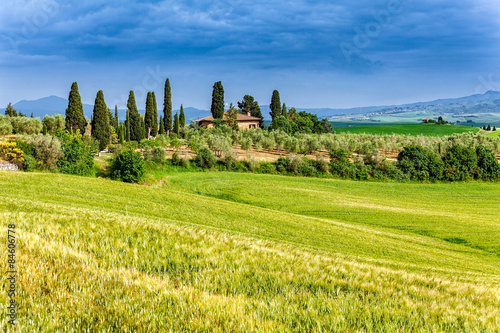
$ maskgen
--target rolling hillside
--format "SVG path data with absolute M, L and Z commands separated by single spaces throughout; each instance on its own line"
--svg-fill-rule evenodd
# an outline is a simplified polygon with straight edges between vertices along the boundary
M 258 175 L 208 172 L 178 174 L 151 186 L 131 185 L 108 180 L 39 173 L 0 173 L 0 214 L 2 221 L 16 224 L 17 238 L 19 323 L 20 331 L 227 331 L 244 332 L 419 331 L 494 331 L 500 329 L 500 230 L 498 204 L 500 186 L 495 183 L 422 184 L 376 183 Z M 6 311 L 1 311 L 0 319 L 1 330 L 6 330 Z M 6 244 L 7 227 L 4 223 L 1 234 L 2 242 Z M 6 252 L 2 252 L 1 269 L 6 271 Z M 6 293 L 1 293 L 1 304 L 6 304 Z

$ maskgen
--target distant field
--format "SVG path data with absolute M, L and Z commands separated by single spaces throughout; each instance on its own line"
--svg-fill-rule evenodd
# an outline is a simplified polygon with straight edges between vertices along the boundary
M 348 133 L 359 134 L 363 133 L 370 134 L 392 134 L 411 135 L 416 136 L 420 135 L 427 136 L 444 136 L 451 135 L 455 133 L 464 133 L 471 132 L 476 133 L 480 130 L 475 127 L 471 127 L 455 125 L 418 124 L 398 124 L 396 125 L 379 125 L 367 126 L 345 127 L 338 127 L 334 128 L 336 133 Z
M 288 332 L 498 331 L 500 327 L 500 213 L 498 209 L 500 183 L 413 184 L 361 182 L 220 172 L 180 173 L 147 186 L 120 183 L 114 181 L 46 173 L 0 173 L 0 243 L 7 244 L 7 223 L 15 223 L 17 232 L 18 312 L 21 332 L 157 331 L 240 332 Z M 6 311 L 0 311 L 0 330 L 8 331 Z M 7 252 L 2 250 L 0 269 L 7 272 Z M 0 293 L 0 304 L 7 304 L 6 293 Z
M 497 129 L 497 131 L 491 132 L 486 133 L 485 136 L 490 137 L 499 137 L 500 135 L 500 130 Z

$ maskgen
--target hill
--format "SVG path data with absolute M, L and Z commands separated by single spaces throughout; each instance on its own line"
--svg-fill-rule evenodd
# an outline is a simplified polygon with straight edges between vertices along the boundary
M 500 187 L 497 183 L 415 184 L 376 183 L 228 173 L 188 173 L 172 176 L 153 186 L 140 186 L 106 180 L 52 174 L 0 173 L 0 214 L 3 220 L 16 224 L 17 246 L 19 321 L 25 331 L 233 331 L 237 332 L 326 331 L 494 331 L 500 329 L 500 218 L 497 206 Z M 0 326 L 7 330 L 6 311 L 0 313 Z M 7 227 L 2 225 L 1 241 L 7 243 Z M 5 252 L 0 267 L 7 272 Z M 6 305 L 6 293 L 1 293 L 0 300 Z
M 320 118 L 331 118 L 338 124 L 344 122 L 351 125 L 358 124 L 373 125 L 379 123 L 418 123 L 423 118 L 428 117 L 447 116 L 446 120 L 453 122 L 460 121 L 464 122 L 469 121 L 473 122 L 475 126 L 487 124 L 500 124 L 500 92 L 494 91 L 489 91 L 484 94 L 480 94 L 454 99 L 442 99 L 426 102 L 420 102 L 400 105 L 384 106 L 374 106 L 350 108 L 345 109 L 296 107 L 297 111 L 305 111 L 315 114 Z M 67 104 L 67 99 L 55 96 L 51 96 L 31 101 L 24 100 L 14 104 L 14 108 L 29 115 L 33 112 L 35 117 L 42 117 L 46 114 L 64 114 Z M 187 120 L 195 120 L 209 115 L 210 111 L 186 106 L 185 111 Z M 266 120 L 270 120 L 268 104 L 260 105 L 263 116 Z M 84 104 L 84 113 L 89 119 L 93 109 L 92 105 Z M 119 118 L 125 119 L 126 109 L 119 109 Z M 158 106 L 161 114 L 162 107 L 161 102 Z M 144 114 L 143 109 L 138 110 Z M 180 111 L 176 109 L 174 113 Z

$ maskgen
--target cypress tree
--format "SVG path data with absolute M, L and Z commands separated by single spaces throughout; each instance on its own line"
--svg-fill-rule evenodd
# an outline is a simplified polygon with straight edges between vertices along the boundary
M 152 94 L 153 93 L 149 92 L 147 93 L 146 106 L 144 120 L 144 125 L 146 133 L 147 138 L 149 139 L 154 125 L 153 122 L 154 111 L 153 110 L 153 101 Z
M 122 123 L 121 122 L 118 126 L 119 130 L 119 134 L 118 135 L 120 144 L 124 145 L 123 144 L 125 139 L 124 134 L 124 124 Z
M 219 81 L 214 83 L 212 97 L 211 112 L 214 119 L 222 119 L 224 115 L 224 90 L 221 81 Z
M 169 79 L 167 78 L 165 83 L 164 92 L 164 106 L 163 111 L 164 115 L 163 120 L 164 118 L 164 128 L 167 133 L 167 135 L 172 127 L 172 108 L 171 91 Z
M 115 111 L 113 119 L 112 126 L 116 129 L 117 129 L 119 125 L 119 121 L 117 105 L 115 105 Z
M 96 96 L 93 112 L 92 126 L 91 130 L 91 134 L 99 143 L 99 149 L 102 150 L 108 145 L 110 137 L 109 118 L 109 112 L 104 100 L 104 96 L 102 90 L 99 90 Z
M 152 116 L 153 124 L 151 134 L 151 136 L 156 137 L 158 134 L 158 118 L 157 103 L 156 99 L 155 94 L 156 93 L 152 92 L 153 106 L 153 118 Z
M 130 140 L 130 119 L 129 110 L 127 109 L 126 113 L 125 130 L 125 139 L 128 143 Z
M 281 105 L 279 93 L 277 90 L 274 90 L 272 96 L 270 107 L 271 111 L 270 114 L 273 120 L 278 116 L 282 114 L 282 110 Z
M 183 128 L 185 125 L 185 116 L 183 106 L 181 103 L 180 109 L 179 122 L 180 128 Z
M 174 133 L 179 134 L 179 118 L 177 112 L 174 117 Z
M 141 117 L 137 109 L 134 92 L 130 90 L 129 98 L 127 104 L 127 109 L 129 113 L 129 130 L 130 140 L 137 141 L 141 141 L 143 134 L 143 129 L 144 125 L 141 121 Z
M 163 118 L 164 117 L 160 116 L 160 120 L 159 123 L 160 123 L 159 127 L 160 125 L 159 130 L 159 134 L 162 134 L 163 135 L 165 131 L 164 130 Z
M 287 117 L 287 108 L 285 103 L 283 103 L 282 112 L 282 117 L 283 115 L 286 119 Z
M 65 112 L 66 113 L 65 124 L 66 129 L 70 132 L 77 131 L 84 135 L 87 122 L 84 116 L 82 103 L 78 88 L 77 82 L 73 82 L 71 88 L 68 99 L 68 106 Z

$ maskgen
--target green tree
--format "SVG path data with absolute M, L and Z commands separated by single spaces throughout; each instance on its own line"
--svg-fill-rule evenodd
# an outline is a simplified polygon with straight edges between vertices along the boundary
M 134 92 L 130 91 L 128 100 L 127 104 L 127 108 L 129 115 L 129 132 L 130 140 L 135 141 L 140 141 L 143 137 L 143 126 L 140 115 L 137 109 Z
M 481 145 L 476 148 L 477 161 L 477 165 L 480 172 L 480 177 L 484 180 L 488 180 L 495 179 L 500 173 L 500 165 L 497 160 L 493 151 L 488 149 Z
M 87 125 L 87 122 L 84 116 L 82 103 L 78 88 L 77 82 L 73 82 L 71 88 L 68 99 L 68 106 L 65 113 L 66 113 L 65 125 L 66 129 L 70 132 L 79 131 L 82 136 L 85 132 L 85 129 Z
M 174 120 L 174 133 L 179 134 L 179 118 L 177 113 L 175 113 Z
M 234 130 L 239 130 L 238 121 L 237 122 L 238 113 L 237 109 L 234 107 L 232 103 L 231 103 L 228 111 L 226 114 L 226 119 L 227 125 L 233 129 Z
M 118 129 L 119 124 L 119 120 L 118 113 L 117 105 L 115 105 L 115 108 L 114 117 L 113 117 L 111 125 L 116 129 Z
M 154 114 L 153 97 L 151 92 L 148 92 L 147 95 L 146 101 L 146 105 L 144 119 L 145 130 L 147 135 L 146 136 L 149 140 L 154 124 L 154 119 L 153 121 Z
M 181 128 L 184 128 L 186 120 L 185 117 L 184 108 L 183 110 L 183 106 L 181 103 L 180 110 L 179 119 L 179 123 Z
M 126 113 L 125 130 L 125 139 L 128 143 L 130 140 L 130 113 L 128 109 L 127 109 Z
M 62 148 L 64 156 L 57 161 L 57 165 L 60 171 L 60 172 L 69 174 L 80 175 L 88 175 L 92 174 L 94 165 L 94 156 L 97 152 L 97 144 L 92 138 L 87 135 L 82 137 L 80 133 L 73 134 L 73 135 L 63 132 L 62 138 Z
M 237 102 L 238 108 L 239 108 L 241 113 L 246 114 L 247 114 L 249 111 L 251 116 L 255 117 L 260 118 L 259 125 L 262 128 L 264 121 L 260 107 L 257 101 L 255 101 L 253 96 L 249 95 L 245 95 L 242 102 Z
M 219 81 L 214 83 L 212 97 L 211 112 L 214 119 L 223 119 L 224 113 L 224 90 L 221 81 Z
M 325 133 L 334 133 L 332 124 L 328 120 L 327 118 L 323 118 L 321 122 L 321 126 L 322 126 Z
M 283 102 L 282 111 L 281 115 L 287 118 L 288 118 L 287 109 L 285 102 L 284 104 Z
M 172 100 L 170 83 L 168 78 L 167 78 L 165 83 L 164 92 L 164 106 L 163 110 L 164 116 L 163 115 L 164 124 L 164 128 L 167 133 L 168 134 L 172 127 Z
M 108 109 L 105 103 L 104 96 L 102 90 L 99 90 L 96 96 L 93 112 L 92 128 L 91 133 L 92 137 L 96 139 L 99 143 L 99 149 L 102 150 L 108 145 L 110 137 L 109 118 L 109 114 Z
M 160 116 L 159 125 L 160 123 L 159 128 L 159 134 L 163 135 L 165 133 L 164 126 L 163 118 L 164 117 Z
M 156 137 L 158 134 L 158 114 L 156 97 L 154 92 L 152 92 L 153 106 L 153 118 L 152 116 L 153 124 L 151 134 L 151 136 Z
M 17 111 L 12 107 L 11 103 L 9 103 L 5 111 L 5 115 L 8 116 L 13 117 L 17 117 L 18 115 Z
M 282 115 L 282 109 L 281 105 L 279 92 L 276 90 L 274 90 L 272 96 L 270 107 L 271 111 L 270 114 L 273 120 L 277 117 L 281 115 Z
M 135 152 L 131 150 L 124 150 L 119 152 L 115 158 L 111 162 L 111 177 L 114 179 L 120 179 L 125 182 L 137 182 L 141 180 L 145 173 L 145 164 L 139 152 Z
M 462 181 L 470 179 L 473 175 L 474 169 L 476 169 L 478 161 L 476 153 L 472 148 L 467 147 L 460 145 L 455 145 L 451 147 L 443 158 L 444 166 L 444 177 L 451 181 L 458 180 L 462 180 Z

